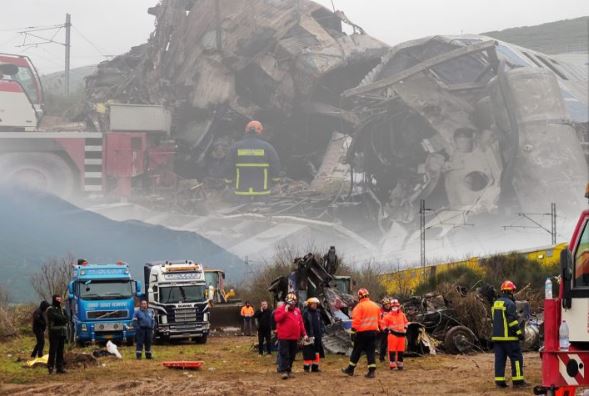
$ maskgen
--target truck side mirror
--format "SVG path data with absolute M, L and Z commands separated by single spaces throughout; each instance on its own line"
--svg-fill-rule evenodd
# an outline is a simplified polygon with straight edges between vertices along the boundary
M 139 298 L 140 298 L 144 297 L 144 293 L 142 291 L 142 285 L 140 281 L 135 281 L 136 296 Z
M 70 281 L 68 285 L 68 297 L 69 299 L 73 299 L 74 297 L 74 282 L 72 281 Z
M 572 283 L 573 279 L 572 266 L 573 264 L 572 260 L 572 256 L 568 248 L 561 251 L 560 261 L 561 267 L 561 278 L 563 294 L 562 297 L 562 307 L 565 309 L 570 309 L 572 305 Z

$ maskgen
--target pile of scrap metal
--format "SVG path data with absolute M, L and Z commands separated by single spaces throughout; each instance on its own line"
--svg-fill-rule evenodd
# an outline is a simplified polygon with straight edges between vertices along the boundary
M 392 254 L 419 238 L 418 219 L 420 200 L 428 199 L 428 206 L 441 209 L 429 212 L 426 226 L 441 244 L 444 237 L 473 218 L 491 225 L 493 219 L 516 210 L 527 212 L 545 212 L 545 202 L 557 202 L 560 213 L 570 214 L 580 202 L 568 200 L 587 176 L 587 164 L 581 146 L 576 127 L 587 124 L 587 79 L 548 56 L 481 36 L 439 36 L 404 43 L 392 49 L 359 86 L 343 93 L 349 110 L 362 121 L 355 128 L 349 159 L 364 176 L 364 187 L 376 197 L 381 206 L 378 220 L 385 232 L 383 243 Z M 463 248 L 467 238 L 461 235 L 453 244 Z
M 339 265 L 339 260 L 333 245 L 324 257 L 309 252 L 305 257 L 294 259 L 293 264 L 294 268 L 290 274 L 275 279 L 271 284 L 268 290 L 273 293 L 275 301 L 283 301 L 287 294 L 291 292 L 297 294 L 299 301 L 304 302 L 307 298 L 316 297 L 320 300 L 322 318 L 326 328 L 326 335 L 323 339 L 326 350 L 331 353 L 347 354 L 351 347 L 350 336 L 345 327 L 349 328 L 351 309 L 357 303 L 357 299 L 349 293 L 351 280 L 349 276 L 339 276 L 335 275 Z
M 420 324 L 435 341 L 435 344 L 447 353 L 460 354 L 488 350 L 491 344 L 490 340 L 492 327 L 491 318 L 491 306 L 496 294 L 495 290 L 487 285 L 471 291 L 455 286 L 448 286 L 438 291 L 441 293 L 429 293 L 421 297 L 413 296 L 402 304 L 409 320 L 414 324 Z M 523 342 L 524 350 L 538 350 L 541 340 L 542 318 L 530 313 L 530 304 L 526 301 L 516 301 L 520 325 L 524 330 L 525 338 Z
M 273 293 L 275 301 L 283 301 L 286 295 L 291 292 L 296 293 L 301 303 L 310 297 L 318 297 L 321 303 L 321 311 L 326 333 L 323 339 L 324 347 L 328 352 L 338 354 L 347 354 L 351 353 L 352 344 L 350 336 L 352 309 L 358 301 L 354 295 L 350 294 L 352 281 L 349 276 L 335 275 L 339 264 L 339 260 L 333 245 L 324 256 L 309 253 L 301 258 L 297 258 L 293 261 L 294 269 L 290 274 L 274 279 L 268 290 Z M 435 345 L 428 335 L 423 324 L 419 323 L 412 323 L 408 330 L 408 352 L 419 355 L 435 353 Z

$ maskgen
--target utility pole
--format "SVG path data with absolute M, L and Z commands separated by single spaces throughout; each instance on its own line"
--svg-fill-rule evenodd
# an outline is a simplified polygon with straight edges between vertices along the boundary
M 518 216 L 522 217 L 535 225 L 533 226 L 529 226 L 523 225 L 519 226 L 513 225 L 506 226 L 502 226 L 504 230 L 509 228 L 532 229 L 541 229 L 545 231 L 551 235 L 551 244 L 554 245 L 557 243 L 557 231 L 556 220 L 557 218 L 556 203 L 551 203 L 551 209 L 550 213 L 518 213 Z M 536 220 L 531 217 L 533 216 L 550 216 L 551 220 L 551 225 L 550 230 Z
M 65 96 L 69 96 L 70 90 L 70 56 L 71 40 L 70 36 L 71 24 L 71 15 L 68 13 L 66 13 L 66 19 L 64 27 L 65 27 L 65 61 L 64 82 Z
M 425 200 L 421 198 L 420 203 L 420 208 L 419 212 L 420 218 L 420 236 L 421 242 L 420 246 L 421 254 L 421 265 L 425 276 L 426 258 L 426 213 L 432 209 L 426 209 Z

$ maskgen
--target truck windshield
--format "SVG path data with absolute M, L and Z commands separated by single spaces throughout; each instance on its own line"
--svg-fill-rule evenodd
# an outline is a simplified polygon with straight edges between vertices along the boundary
M 584 288 L 589 287 L 589 223 L 586 223 L 583 231 L 579 239 L 579 243 L 575 253 L 575 260 L 574 287 L 579 287 Z
M 79 286 L 80 288 L 80 298 L 87 300 L 98 300 L 121 299 L 126 299 L 133 296 L 133 291 L 132 282 L 127 280 L 123 281 L 114 281 L 110 280 L 108 281 L 93 281 L 89 283 L 81 282 Z
M 165 304 L 173 304 L 181 302 L 202 302 L 206 301 L 205 295 L 206 289 L 205 285 L 191 285 L 189 286 L 183 286 L 161 287 L 160 290 L 160 303 Z

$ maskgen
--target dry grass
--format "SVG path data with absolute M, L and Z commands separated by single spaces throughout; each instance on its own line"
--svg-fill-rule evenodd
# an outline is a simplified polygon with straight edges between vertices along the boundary
M 407 359 L 407 370 L 391 372 L 380 365 L 375 382 L 361 377 L 366 369 L 365 358 L 361 359 L 356 377 L 348 378 L 339 373 L 339 368 L 346 365 L 347 357 L 330 355 L 322 364 L 322 373 L 318 375 L 302 374 L 300 355 L 295 365 L 295 378 L 288 381 L 281 381 L 275 372 L 274 359 L 267 357 L 260 358 L 251 349 L 253 338 L 240 337 L 224 338 L 211 338 L 207 345 L 186 344 L 154 347 L 155 361 L 134 361 L 132 348 L 121 348 L 123 360 L 101 358 L 99 366 L 70 371 L 67 375 L 48 377 L 44 369 L 23 369 L 17 358 L 27 356 L 33 344 L 32 338 L 24 337 L 0 345 L 0 395 L 44 394 L 147 395 L 182 394 L 237 395 L 268 395 L 283 394 L 326 395 L 338 394 L 347 395 L 369 394 L 380 395 L 433 395 L 448 394 L 481 395 L 502 395 L 506 393 L 494 388 L 492 371 L 493 357 L 490 353 L 470 356 L 453 356 L 441 355 Z M 205 360 L 205 368 L 199 371 L 177 371 L 163 368 L 160 362 L 167 360 L 196 359 Z M 526 368 L 529 383 L 539 383 L 539 357 L 535 354 L 526 354 Z M 530 389 L 522 392 L 508 391 L 509 395 L 530 395 Z

